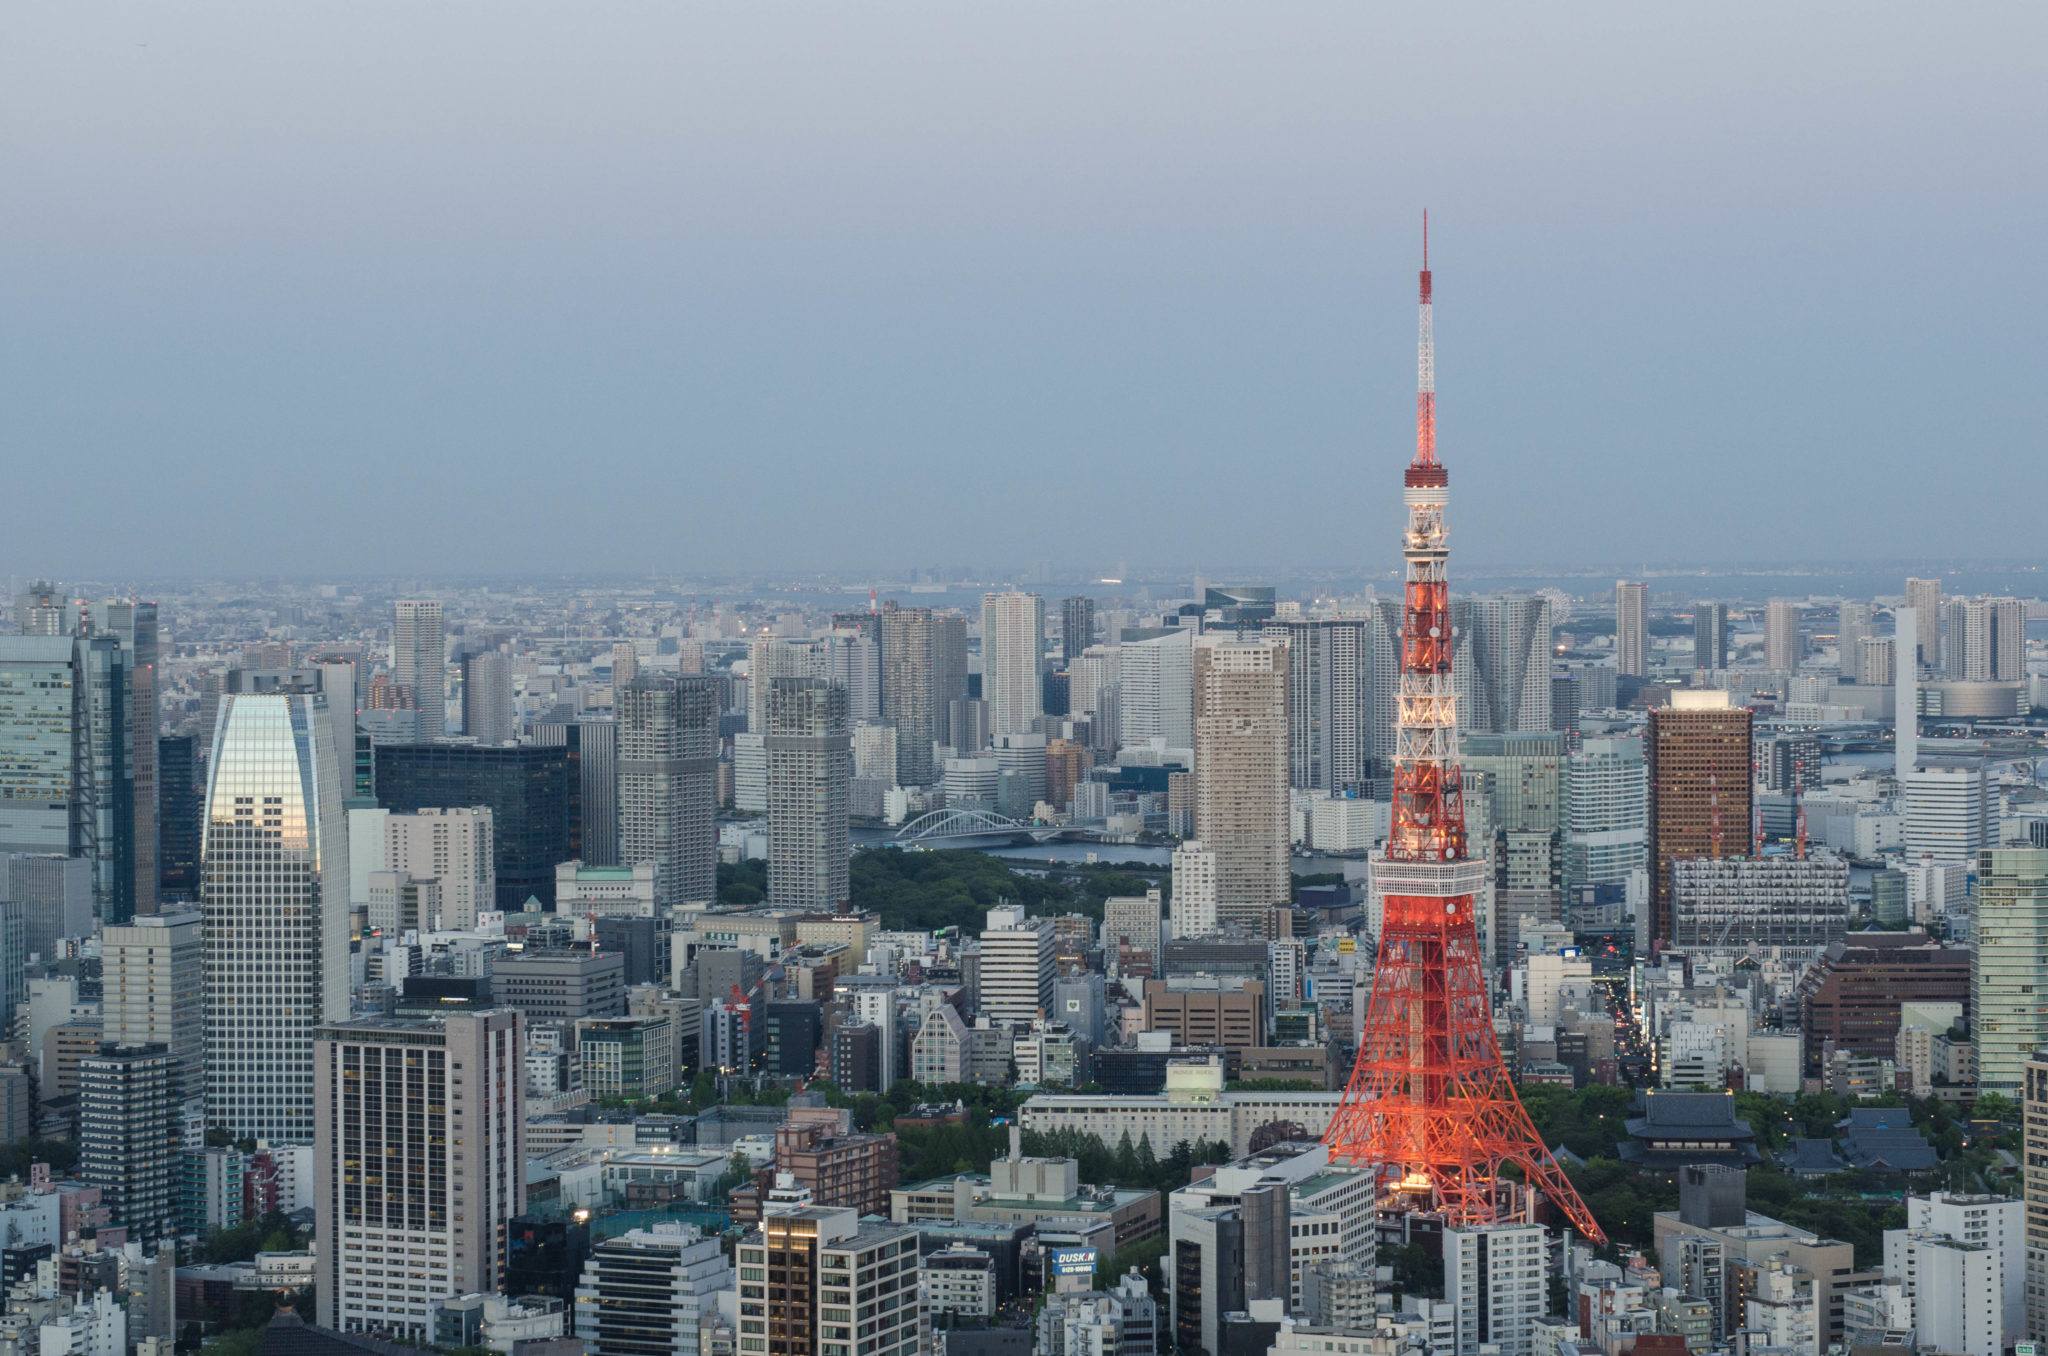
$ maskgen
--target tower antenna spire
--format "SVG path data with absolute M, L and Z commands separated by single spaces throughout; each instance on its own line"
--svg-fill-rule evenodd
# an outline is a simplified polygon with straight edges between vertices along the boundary
M 1381 1212 L 1432 1211 L 1458 1226 L 1505 1221 L 1530 1207 L 1522 1185 L 1501 1174 L 1509 1164 L 1519 1169 L 1523 1185 L 1541 1191 L 1583 1237 L 1598 1244 L 1606 1237 L 1533 1126 L 1504 1064 L 1490 1008 L 1489 958 L 1481 953 L 1474 905 L 1490 874 L 1486 856 L 1468 854 L 1459 760 L 1453 661 L 1456 643 L 1448 594 L 1447 469 L 1436 459 L 1431 274 L 1427 267 L 1426 249 L 1420 283 L 1416 451 L 1404 475 L 1406 577 L 1391 828 L 1383 856 L 1373 862 L 1375 886 L 1384 890 L 1374 982 L 1351 1079 L 1323 1140 L 1333 1162 L 1357 1162 L 1375 1173 Z

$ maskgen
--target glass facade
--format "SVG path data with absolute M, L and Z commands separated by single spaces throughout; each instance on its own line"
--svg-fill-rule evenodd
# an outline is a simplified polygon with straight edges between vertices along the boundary
M 555 866 L 572 858 L 572 799 L 575 771 L 568 748 L 537 745 L 385 744 L 376 746 L 374 780 L 379 805 L 394 812 L 412 813 L 424 809 L 484 806 L 493 811 L 497 907 L 508 912 L 520 911 L 531 896 L 551 910 L 555 900 Z

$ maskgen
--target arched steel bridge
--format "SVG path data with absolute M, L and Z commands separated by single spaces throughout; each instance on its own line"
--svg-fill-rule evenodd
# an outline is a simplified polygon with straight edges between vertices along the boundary
M 1037 825 L 980 809 L 940 809 L 927 812 L 904 824 L 891 838 L 891 842 L 910 843 L 946 839 L 1027 836 L 1041 842 L 1060 836 L 1068 831 L 1064 826 Z

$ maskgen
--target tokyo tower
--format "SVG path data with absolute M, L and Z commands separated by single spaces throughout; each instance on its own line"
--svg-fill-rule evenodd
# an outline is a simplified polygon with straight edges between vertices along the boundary
M 1457 751 L 1444 511 L 1448 498 L 1448 473 L 1436 456 L 1432 301 L 1425 214 L 1421 289 L 1416 453 L 1405 474 L 1406 586 L 1391 832 L 1384 860 L 1374 868 L 1385 906 L 1373 987 L 1350 1083 L 1324 1139 L 1333 1161 L 1360 1163 L 1377 1171 L 1382 1209 L 1436 1211 L 1452 1226 L 1508 1220 L 1519 1191 L 1499 1174 L 1509 1163 L 1559 1208 L 1583 1237 L 1600 1244 L 1606 1236 L 1539 1137 L 1517 1095 L 1495 1037 L 1473 904 L 1488 875 L 1487 860 L 1468 857 Z

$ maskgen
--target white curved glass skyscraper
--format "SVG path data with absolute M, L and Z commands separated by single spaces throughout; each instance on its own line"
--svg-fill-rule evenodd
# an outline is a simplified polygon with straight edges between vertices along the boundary
M 207 1122 L 235 1134 L 311 1142 L 314 1133 L 313 1038 L 317 1024 L 350 1017 L 349 912 L 343 770 L 321 695 L 294 693 L 226 696 L 219 714 L 207 791 L 202 858 L 205 1101 Z

